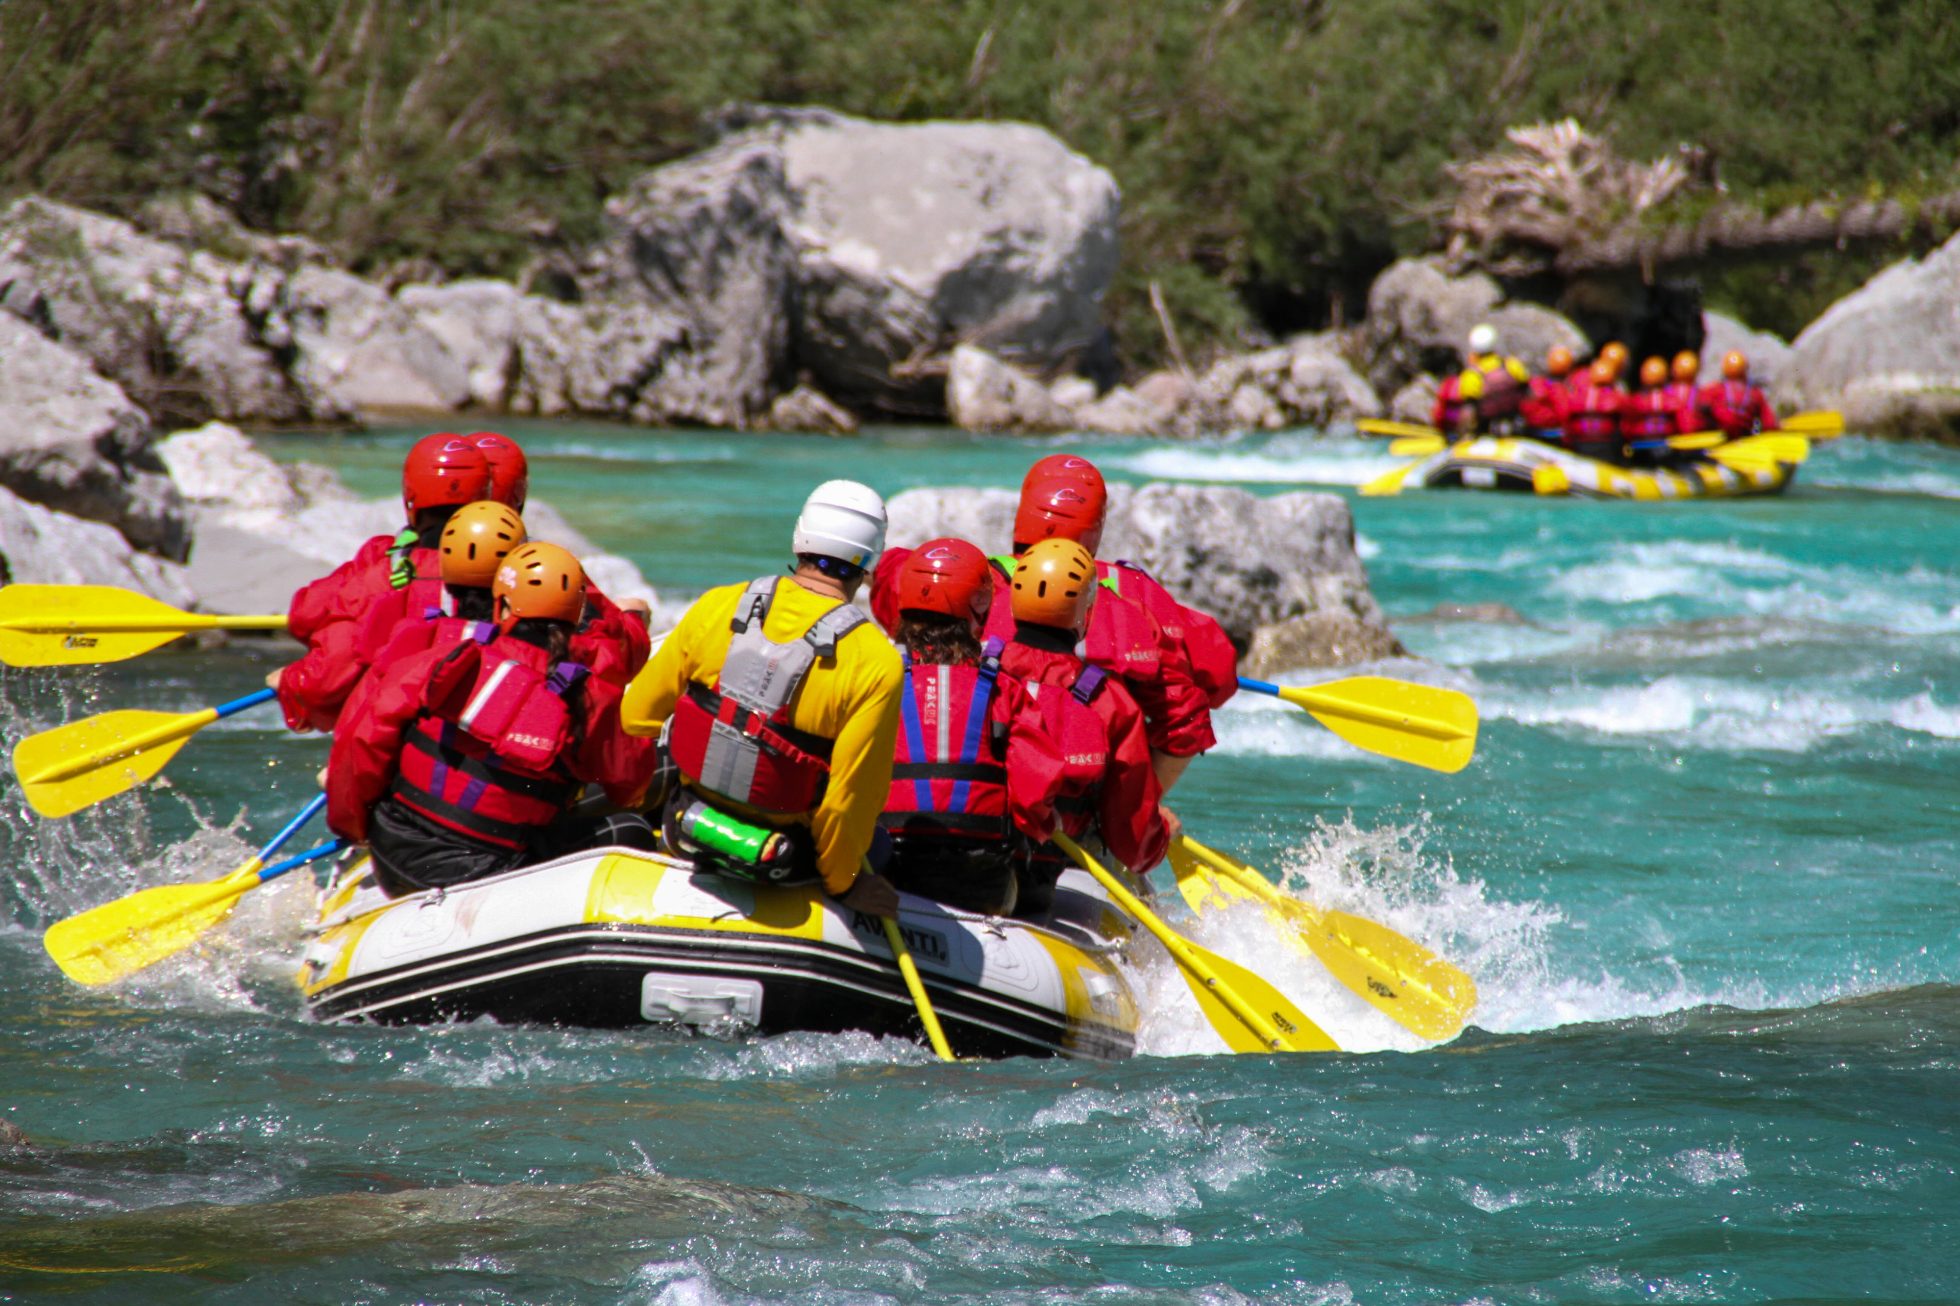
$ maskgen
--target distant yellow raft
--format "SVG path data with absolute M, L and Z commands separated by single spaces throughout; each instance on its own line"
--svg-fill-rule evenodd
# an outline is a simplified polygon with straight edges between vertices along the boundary
M 1797 464 L 1766 459 L 1759 465 L 1740 466 L 1709 461 L 1676 468 L 1628 468 L 1605 463 L 1535 440 L 1507 437 L 1478 437 L 1459 441 L 1410 468 L 1403 479 L 1403 486 L 1523 491 L 1546 495 L 1653 500 L 1735 497 L 1780 494 L 1794 478 Z

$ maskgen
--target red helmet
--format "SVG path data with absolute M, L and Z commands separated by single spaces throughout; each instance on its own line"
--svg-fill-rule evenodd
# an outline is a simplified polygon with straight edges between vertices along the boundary
M 1100 544 L 1107 512 L 1107 490 L 1099 470 L 1088 460 L 1072 455 L 1052 455 L 1036 462 L 1024 479 L 1013 531 L 1013 541 L 1018 551 L 1050 537 L 1077 541 L 1093 554 Z
M 954 538 L 939 538 L 922 543 L 904 562 L 897 577 L 898 606 L 901 612 L 919 610 L 959 617 L 976 627 L 983 623 L 992 603 L 994 586 L 992 569 L 981 549 L 966 541 Z
M 479 431 L 467 437 L 484 455 L 489 463 L 491 482 L 489 498 L 521 513 L 526 503 L 528 492 L 528 461 L 520 446 L 508 437 L 495 432 Z
M 411 448 L 403 464 L 403 504 L 411 517 L 421 509 L 460 505 L 489 498 L 491 481 L 489 461 L 470 440 L 454 433 L 436 433 L 424 437 Z

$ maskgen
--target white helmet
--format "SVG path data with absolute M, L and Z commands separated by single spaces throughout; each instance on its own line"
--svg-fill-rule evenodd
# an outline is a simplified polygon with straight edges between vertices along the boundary
M 832 480 L 819 485 L 808 498 L 793 530 L 793 554 L 811 554 L 836 559 L 865 570 L 871 570 L 884 547 L 887 522 L 886 507 L 881 497 L 866 485 L 849 480 Z
M 1471 353 L 1480 355 L 1494 352 L 1498 343 L 1498 337 L 1495 328 L 1486 322 L 1475 326 L 1468 335 L 1468 346 Z

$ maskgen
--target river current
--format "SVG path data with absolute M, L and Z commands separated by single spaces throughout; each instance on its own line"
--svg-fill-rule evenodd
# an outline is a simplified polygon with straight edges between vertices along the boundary
M 1458 960 L 1481 987 L 1473 1029 L 1426 1048 L 1279 945 L 1257 914 L 1192 923 L 1167 891 L 1172 920 L 1275 982 L 1351 1051 L 1318 1057 L 1227 1056 L 1167 967 L 1137 976 L 1147 1015 L 1134 1062 L 939 1064 L 915 1045 L 854 1036 L 734 1040 L 460 1025 L 413 1031 L 309 1024 L 291 982 L 312 887 L 298 874 L 254 894 L 204 948 L 101 991 L 70 986 L 39 949 L 47 922 L 139 887 L 226 872 L 308 797 L 324 747 L 251 712 L 203 731 L 152 790 L 57 824 L 33 818 L 9 777 L 0 793 L 0 1114 L 28 1143 L 0 1149 L 0 1300 L 501 1302 L 998 1301 L 1125 1303 L 1960 1300 L 1960 563 L 1960 451 L 1849 439 L 1822 446 L 1780 499 L 1649 505 L 1448 492 L 1356 499 L 1352 488 L 1391 464 L 1378 444 L 1291 432 L 1208 444 L 1089 443 L 1111 479 L 1237 483 L 1259 494 L 1322 486 L 1349 495 L 1375 591 L 1414 658 L 1371 669 L 1464 689 L 1483 711 L 1477 759 L 1450 777 L 1352 751 L 1291 708 L 1241 696 L 1219 717 L 1220 742 L 1176 794 L 1191 831 L 1290 879 L 1304 898 L 1377 918 Z M 776 567 L 798 501 L 820 478 L 853 475 L 890 494 L 915 485 L 1010 485 L 1050 444 L 892 429 L 849 441 L 533 424 L 510 426 L 532 452 L 532 489 L 642 568 L 668 601 Z M 112 707 L 189 710 L 249 691 L 277 659 L 267 646 L 169 650 L 95 673 L 4 672 L 7 738 Z M 276 456 L 329 462 L 364 492 L 387 493 L 411 431 L 268 440 Z M 1460 620 L 1438 604 L 1504 604 L 1501 620 Z

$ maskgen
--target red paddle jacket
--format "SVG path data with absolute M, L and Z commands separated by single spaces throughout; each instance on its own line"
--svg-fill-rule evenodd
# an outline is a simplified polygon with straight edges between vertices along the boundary
M 1685 434 L 1713 429 L 1713 420 L 1701 405 L 1699 390 L 1692 381 L 1673 381 L 1663 388 L 1675 416 L 1676 422 L 1676 433 Z
M 288 633 L 308 646 L 305 655 L 282 670 L 277 693 L 289 729 L 332 731 L 343 705 L 367 665 L 362 655 L 362 633 L 368 606 L 395 592 L 390 577 L 394 565 L 405 549 L 408 562 L 419 574 L 440 564 L 435 550 L 414 547 L 412 531 L 393 536 L 374 536 L 364 543 L 352 559 L 296 592 L 288 610 Z
M 1679 433 L 1677 406 L 1664 387 L 1653 387 L 1635 392 L 1624 399 L 1620 417 L 1620 433 L 1629 440 L 1644 442 L 1658 441 Z
M 1195 756 L 1216 743 L 1210 722 L 1210 698 L 1195 678 L 1182 641 L 1171 638 L 1152 614 L 1130 598 L 1105 585 L 1092 606 L 1083 645 L 1088 661 L 1120 679 L 1143 712 L 1150 749 L 1172 756 Z M 895 548 L 883 553 L 873 573 L 870 604 L 874 617 L 889 631 L 898 625 L 897 576 L 912 550 Z M 988 615 L 984 637 L 1009 641 L 1015 635 L 1008 586 L 1009 573 L 1001 558 L 992 559 L 995 575 L 995 598 Z
M 1469 404 L 1462 394 L 1461 374 L 1453 374 L 1440 381 L 1432 413 L 1432 424 L 1447 436 L 1455 436 L 1463 426 Z
M 1619 419 L 1627 398 L 1617 385 L 1598 385 L 1587 375 L 1568 384 L 1563 431 L 1565 443 L 1596 441 L 1619 435 Z
M 1126 561 L 1106 562 L 1097 560 L 1098 579 L 1122 597 L 1142 606 L 1158 623 L 1168 640 L 1181 647 L 1193 681 L 1205 696 L 1207 708 L 1219 708 L 1237 692 L 1237 651 L 1219 623 L 1209 616 L 1180 603 L 1162 585 L 1142 569 Z M 1205 716 L 1205 733 L 1210 734 L 1209 712 Z
M 1763 391 L 1745 381 L 1722 380 L 1705 388 L 1700 393 L 1700 403 L 1709 414 L 1714 424 L 1731 439 L 1739 439 L 1755 433 L 1779 429 L 1777 419 Z
M 1568 390 L 1565 382 L 1549 376 L 1539 376 L 1531 379 L 1519 407 L 1524 421 L 1534 430 L 1560 431 L 1564 425 Z
M 432 649 L 380 668 L 376 675 L 363 678 L 343 707 L 330 754 L 327 783 L 329 827 L 338 835 L 358 842 L 366 839 L 369 812 L 385 793 L 399 768 L 408 728 L 425 714 L 426 698 L 435 669 L 456 650 L 452 647 Z M 602 786 L 610 801 L 629 807 L 649 784 L 656 763 L 655 739 L 626 735 L 620 719 L 620 687 L 591 675 L 570 702 L 577 725 L 572 742 L 560 748 L 550 765 L 573 781 Z M 504 635 L 484 647 L 484 657 L 515 660 L 542 673 L 550 671 L 553 663 L 544 649 Z
M 1051 734 L 1060 741 L 1071 773 L 1065 796 L 1057 805 L 1061 826 L 1073 837 L 1079 837 L 1094 822 L 1112 856 L 1137 875 L 1144 874 L 1163 859 L 1170 835 L 1161 810 L 1162 794 L 1151 764 L 1151 752 L 1138 705 L 1115 676 L 1106 676 L 1085 705 L 1073 693 L 1085 665 L 1071 650 L 1069 633 L 1050 628 L 1021 626 L 1002 652 L 1002 668 L 1024 679 L 1042 708 Z

